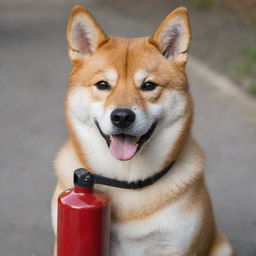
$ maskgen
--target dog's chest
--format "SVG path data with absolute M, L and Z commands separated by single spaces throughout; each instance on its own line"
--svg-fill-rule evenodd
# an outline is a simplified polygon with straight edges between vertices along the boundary
M 154 215 L 141 220 L 132 221 L 124 223 L 112 223 L 111 246 L 111 256 L 155 256 L 184 255 L 189 249 L 194 238 L 199 231 L 200 227 L 201 213 L 198 207 L 187 211 L 182 209 L 180 201 L 174 205 L 169 206 L 155 214 Z

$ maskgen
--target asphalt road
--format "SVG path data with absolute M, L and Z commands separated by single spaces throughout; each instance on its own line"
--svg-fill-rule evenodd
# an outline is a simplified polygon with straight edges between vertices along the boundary
M 71 4 L 60 6 L 56 5 L 37 6 L 27 9 L 21 5 L 15 8 L 0 9 L 0 134 L 0 161 L 1 165 L 0 192 L 0 256 L 50 256 L 53 244 L 53 236 L 50 220 L 50 200 L 54 187 L 55 180 L 52 161 L 58 149 L 66 138 L 66 133 L 63 115 L 63 103 L 66 85 L 66 81 L 70 67 L 66 53 L 65 28 Z M 206 177 L 211 193 L 218 226 L 229 237 L 238 255 L 243 256 L 256 256 L 256 250 L 256 125 L 255 116 L 245 110 L 234 100 L 222 95 L 220 91 L 207 85 L 193 73 L 189 73 L 190 85 L 193 94 L 196 107 L 196 115 L 194 129 L 195 136 L 205 150 L 207 156 Z M 168 10 L 159 11 L 154 16 L 143 14 L 146 22 L 138 22 L 136 8 L 134 13 L 125 9 L 121 13 L 108 5 L 89 2 L 87 4 L 108 33 L 124 36 L 143 36 L 151 33 L 161 19 L 162 14 Z

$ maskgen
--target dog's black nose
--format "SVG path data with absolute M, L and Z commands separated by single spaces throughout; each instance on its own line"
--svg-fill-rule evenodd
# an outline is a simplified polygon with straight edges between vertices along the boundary
M 134 112 L 129 109 L 123 108 L 120 108 L 113 110 L 110 117 L 113 124 L 118 127 L 121 128 L 126 128 L 128 127 L 134 122 L 135 118 L 136 117 Z

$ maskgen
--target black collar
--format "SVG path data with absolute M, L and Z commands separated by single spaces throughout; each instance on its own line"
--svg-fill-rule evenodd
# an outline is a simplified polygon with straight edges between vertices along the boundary
M 75 170 L 74 175 L 74 182 L 75 186 L 86 188 L 91 187 L 95 184 L 100 184 L 115 187 L 126 189 L 139 189 L 153 184 L 166 174 L 173 166 L 175 162 L 176 161 L 172 161 L 171 163 L 159 172 L 152 176 L 144 180 L 140 180 L 135 182 L 130 182 L 113 179 L 98 175 L 90 173 L 90 172 L 82 168 Z

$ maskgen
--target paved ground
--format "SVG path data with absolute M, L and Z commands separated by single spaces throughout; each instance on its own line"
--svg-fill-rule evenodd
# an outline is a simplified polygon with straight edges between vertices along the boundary
M 49 256 L 52 250 L 53 238 L 50 221 L 50 199 L 54 186 L 55 181 L 52 165 L 52 160 L 57 150 L 66 137 L 66 132 L 63 117 L 63 102 L 69 65 L 66 55 L 65 34 L 65 26 L 70 6 L 66 5 L 61 7 L 53 6 L 50 11 L 47 5 L 25 11 L 22 5 L 17 9 L 1 9 L 0 22 L 0 114 L 1 118 L 0 129 L 1 152 L 0 157 L 1 168 L 0 191 L 0 255 L 7 256 Z M 194 128 L 194 132 L 206 152 L 208 160 L 206 175 L 212 197 L 218 225 L 228 235 L 239 256 L 256 256 L 256 175 L 255 171 L 256 161 L 256 125 L 255 116 L 247 112 L 234 101 L 224 96 L 217 90 L 204 84 L 203 80 L 193 73 L 189 73 L 190 82 L 196 105 L 196 118 Z M 145 23 L 137 22 L 135 14 L 130 12 L 119 13 L 108 6 L 103 6 L 92 2 L 87 4 L 104 26 L 106 31 L 116 35 L 141 36 L 150 33 L 160 20 L 159 13 L 152 19 L 152 13 L 145 16 Z

